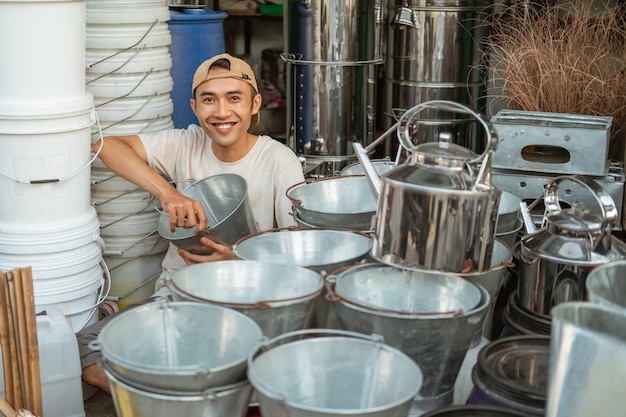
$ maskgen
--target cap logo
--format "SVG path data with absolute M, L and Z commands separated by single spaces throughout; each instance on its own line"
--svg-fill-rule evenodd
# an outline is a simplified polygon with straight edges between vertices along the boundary
M 242 74 L 241 78 L 246 80 L 250 80 L 250 78 L 247 74 L 243 73 Z

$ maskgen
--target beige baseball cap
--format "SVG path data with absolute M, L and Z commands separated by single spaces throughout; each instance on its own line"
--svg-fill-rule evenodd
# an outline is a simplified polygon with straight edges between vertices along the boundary
M 227 53 L 223 53 L 215 56 L 203 62 L 197 69 L 194 75 L 192 83 L 192 96 L 194 96 L 196 88 L 201 84 L 212 79 L 229 78 L 237 79 L 245 82 L 251 85 L 258 94 L 258 88 L 254 73 L 251 67 L 243 60 Z M 230 62 L 230 70 L 226 71 L 221 71 L 209 74 L 210 66 L 220 59 L 224 59 Z M 260 116 L 258 112 L 251 117 L 251 126 L 257 126 L 260 120 Z

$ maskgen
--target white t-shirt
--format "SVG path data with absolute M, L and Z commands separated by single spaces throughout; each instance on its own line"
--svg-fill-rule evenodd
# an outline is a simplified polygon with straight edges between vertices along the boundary
M 186 129 L 173 129 L 139 135 L 146 151 L 149 165 L 168 179 L 173 181 L 196 180 L 223 173 L 231 173 L 241 175 L 248 183 L 248 196 L 258 231 L 297 225 L 292 213 L 292 205 L 286 194 L 286 190 L 293 185 L 304 181 L 302 165 L 292 150 L 268 136 L 259 136 L 257 141 L 247 155 L 235 162 L 223 162 L 217 159 L 211 148 L 211 140 L 198 125 L 191 125 Z M 168 275 L 186 266 L 185 262 L 178 254 L 175 246 L 171 244 L 162 263 L 163 272 L 155 285 L 156 295 L 167 294 L 164 281 Z

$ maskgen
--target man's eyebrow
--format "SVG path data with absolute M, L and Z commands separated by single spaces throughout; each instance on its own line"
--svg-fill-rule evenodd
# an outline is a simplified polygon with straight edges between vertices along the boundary
M 243 91 L 239 89 L 234 89 L 236 90 L 231 90 L 226 92 L 225 94 L 228 95 L 239 95 L 243 94 Z M 210 91 L 201 91 L 199 95 L 202 96 L 213 96 L 218 95 L 214 92 L 209 90 Z

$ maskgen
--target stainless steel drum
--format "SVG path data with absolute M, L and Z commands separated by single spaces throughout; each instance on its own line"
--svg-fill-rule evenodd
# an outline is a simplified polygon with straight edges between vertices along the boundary
M 177 227 L 173 233 L 170 229 L 168 212 L 161 212 L 158 223 L 158 233 L 178 247 L 197 254 L 207 254 L 211 251 L 199 242 L 202 236 L 206 236 L 215 241 L 227 245 L 232 245 L 242 237 L 257 231 L 247 192 L 248 187 L 245 179 L 237 174 L 218 174 L 195 182 L 182 190 L 182 194 L 190 198 L 201 202 L 209 224 L 202 233 L 196 233 L 196 228 L 189 228 Z
M 112 370 L 126 381 L 133 381 L 142 386 L 162 390 L 196 392 L 245 380 L 247 355 L 263 337 L 261 329 L 253 320 L 239 312 L 225 307 L 195 302 L 170 302 L 166 300 L 158 300 L 135 309 L 120 312 L 106 324 L 89 347 L 100 351 Z
M 265 337 L 273 337 L 286 332 L 303 329 L 310 325 L 314 305 L 323 288 L 323 280 L 320 274 L 307 268 L 292 265 L 261 261 L 245 260 L 230 260 L 202 263 L 189 266 L 172 274 L 166 282 L 175 301 L 192 301 L 209 303 L 234 309 L 253 319 L 261 328 Z
M 404 417 L 408 415 L 412 400 L 419 390 L 422 382 L 422 374 L 418 366 L 404 353 L 384 343 L 382 339 L 356 333 L 336 330 L 291 332 L 262 343 L 248 358 L 248 376 L 258 396 L 261 414 L 265 416 L 313 417 L 334 416 L 387 417 Z

